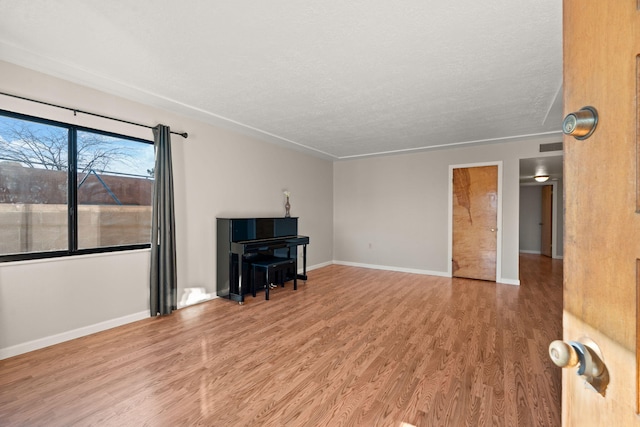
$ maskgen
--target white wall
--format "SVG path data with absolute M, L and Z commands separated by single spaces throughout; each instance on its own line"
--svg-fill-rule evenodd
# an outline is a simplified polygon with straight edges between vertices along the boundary
M 501 270 L 498 275 L 504 283 L 519 283 L 518 261 L 519 245 L 519 159 L 539 155 L 539 144 L 551 141 L 540 138 L 524 141 L 492 144 L 470 147 L 340 161 L 334 165 L 334 260 L 343 263 L 443 275 L 447 276 L 450 261 L 447 253 L 449 241 L 448 222 L 448 171 L 450 165 L 503 161 L 503 190 L 502 242 Z
M 188 287 L 204 287 L 208 293 L 216 294 L 215 218 L 225 216 L 284 216 L 284 188 L 291 192 L 292 216 L 299 216 L 299 233 L 310 236 L 308 266 L 331 263 L 333 246 L 333 162 L 271 144 L 233 131 L 190 119 L 0 61 L 0 91 L 151 125 L 162 123 L 171 126 L 172 130 L 189 132 L 188 140 L 172 135 L 174 164 L 176 203 L 179 295 Z M 9 356 L 107 327 L 148 316 L 149 301 L 148 284 L 148 250 L 103 254 L 39 261 L 0 264 L 0 358 Z M 152 140 L 151 130 L 84 115 L 18 100 L 0 95 L 0 109 L 4 109 Z

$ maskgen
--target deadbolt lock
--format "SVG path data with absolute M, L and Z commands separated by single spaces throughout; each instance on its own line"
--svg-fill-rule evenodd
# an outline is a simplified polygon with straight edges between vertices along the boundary
M 579 110 L 579 111 L 568 114 L 564 119 L 562 126 L 563 134 L 570 135 L 579 140 L 584 140 L 591 136 L 595 130 L 598 122 L 598 114 L 596 109 L 590 106 L 586 106 Z

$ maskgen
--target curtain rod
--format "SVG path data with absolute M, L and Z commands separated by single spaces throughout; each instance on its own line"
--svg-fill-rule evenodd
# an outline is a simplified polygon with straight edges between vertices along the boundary
M 142 124 L 108 116 L 90 112 L 55 104 L 29 98 L 4 92 L 0 92 L 0 95 L 3 95 L 19 99 L 24 100 L 71 111 L 74 113 L 74 117 L 78 113 L 89 115 L 106 119 L 151 129 L 153 129 L 156 127 Z M 171 131 L 170 133 L 181 136 L 185 139 L 189 137 L 187 132 L 177 132 Z

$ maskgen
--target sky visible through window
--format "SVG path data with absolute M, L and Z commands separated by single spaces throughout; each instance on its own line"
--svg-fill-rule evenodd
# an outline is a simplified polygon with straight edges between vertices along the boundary
M 42 169 L 66 170 L 68 165 L 68 130 L 63 127 L 4 116 L 0 116 L 0 164 L 5 161 L 19 163 L 23 166 Z M 79 130 L 77 139 L 78 171 L 85 172 L 92 170 L 101 174 L 123 175 L 152 178 L 154 166 L 154 152 L 153 145 L 114 136 L 109 136 L 88 131 Z

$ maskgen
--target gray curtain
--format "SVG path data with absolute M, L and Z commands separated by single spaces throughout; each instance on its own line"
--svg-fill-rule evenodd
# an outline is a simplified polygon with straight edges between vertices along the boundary
M 151 246 L 150 297 L 150 308 L 151 316 L 164 315 L 170 314 L 177 306 L 177 286 L 174 207 L 173 181 L 170 130 L 169 126 L 159 125 L 153 128 L 156 156 L 154 173 L 155 179 L 153 193 L 153 204 Z

